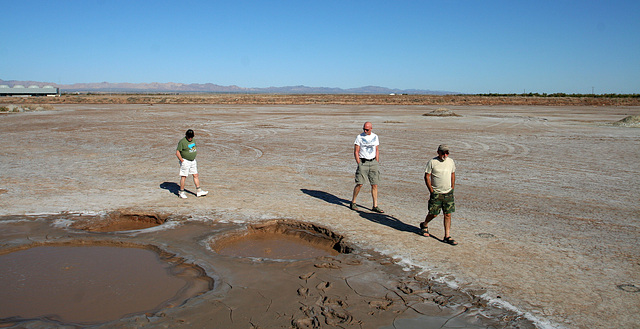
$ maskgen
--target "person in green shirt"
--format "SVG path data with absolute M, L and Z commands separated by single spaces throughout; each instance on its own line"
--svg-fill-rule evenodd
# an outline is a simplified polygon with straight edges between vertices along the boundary
M 185 137 L 180 140 L 177 146 L 176 155 L 180 163 L 180 190 L 178 194 L 179 198 L 187 198 L 184 188 L 186 179 L 190 173 L 193 177 L 194 183 L 196 187 L 196 197 L 206 196 L 208 192 L 201 189 L 199 179 L 196 159 L 197 151 L 194 131 L 192 129 L 188 129 L 185 134 Z

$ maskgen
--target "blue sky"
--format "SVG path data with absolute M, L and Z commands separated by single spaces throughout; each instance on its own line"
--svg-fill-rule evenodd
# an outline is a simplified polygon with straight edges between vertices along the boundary
M 376 1 L 323 0 L 269 1 L 174 1 L 90 0 L 38 1 L 23 0 L 2 2 L 2 28 L 0 32 L 0 80 L 30 80 L 63 84 L 101 82 L 152 82 L 207 83 L 245 87 L 295 86 L 353 88 L 371 85 L 391 88 L 440 90 L 470 93 L 556 93 L 640 93 L 640 1 L 545 1 L 478 1 Z

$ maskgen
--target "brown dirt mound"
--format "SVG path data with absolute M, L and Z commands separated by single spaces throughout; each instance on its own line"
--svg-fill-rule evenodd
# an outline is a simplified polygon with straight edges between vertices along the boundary
M 614 123 L 614 125 L 620 126 L 639 127 L 640 127 L 640 115 L 637 115 L 633 116 L 628 116 Z
M 462 116 L 455 113 L 451 110 L 446 108 L 439 108 L 435 110 L 434 110 L 431 112 L 423 114 L 423 116 L 442 116 L 440 117 L 448 116 L 453 116 L 458 117 Z
M 352 253 L 352 247 L 346 244 L 343 240 L 343 236 L 336 234 L 328 229 L 313 224 L 289 220 L 272 220 L 251 225 L 245 230 L 232 233 L 212 241 L 211 247 L 218 252 L 237 241 L 247 238 L 268 235 L 278 235 L 292 237 L 310 246 L 314 246 L 321 249 L 333 250 L 339 253 Z
M 111 212 L 98 220 L 90 216 L 87 218 L 80 218 L 76 220 L 72 226 L 73 228 L 80 229 L 92 232 L 112 232 L 143 229 L 161 225 L 169 219 L 168 214 L 139 212 L 132 212 L 124 210 L 120 210 Z

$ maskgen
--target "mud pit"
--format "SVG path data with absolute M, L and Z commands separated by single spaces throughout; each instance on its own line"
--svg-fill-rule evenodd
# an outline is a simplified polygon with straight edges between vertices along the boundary
M 99 220 L 95 220 L 95 216 L 82 217 L 84 216 L 78 216 L 73 219 L 73 228 L 94 232 L 114 232 L 136 230 L 144 229 L 159 226 L 168 220 L 171 216 L 166 214 L 148 213 L 135 213 L 124 211 L 114 211 L 104 215 Z
M 109 246 L 102 244 L 85 246 L 73 242 L 63 245 L 41 245 L 0 254 L 0 298 L 3 302 L 0 311 L 0 318 L 8 322 L 24 322 L 31 319 L 41 319 L 55 323 L 86 324 L 103 323 L 119 319 L 129 314 L 151 312 L 174 305 L 179 305 L 187 299 L 208 291 L 213 285 L 210 278 L 191 265 L 171 263 L 169 258 L 160 259 L 155 251 L 142 248 L 129 248 Z
M 415 308 L 414 301 L 440 309 L 447 320 L 460 319 L 477 325 L 485 314 L 498 327 L 528 326 L 521 321 L 532 321 L 542 327 L 635 327 L 640 320 L 637 310 L 640 303 L 639 220 L 640 129 L 612 124 L 640 112 L 638 107 L 447 106 L 460 117 L 422 116 L 441 106 L 311 105 L 307 106 L 159 105 L 54 105 L 57 110 L 0 115 L 0 139 L 19 142 L 20 148 L 3 148 L 0 152 L 0 215 L 14 216 L 0 222 L 1 249 L 29 243 L 81 238 L 154 245 L 199 266 L 218 283 L 212 291 L 180 305 L 146 316 L 133 316 L 117 322 L 124 326 L 202 326 L 216 318 L 229 327 L 315 325 L 329 326 L 324 318 L 347 319 L 341 311 L 345 306 L 354 321 L 382 326 L 422 318 L 422 313 L 393 312 Z M 263 221 L 283 218 L 316 224 L 340 235 L 351 245 L 371 251 L 289 262 L 247 259 L 218 255 L 208 244 L 213 235 L 235 231 Z M 461 245 L 452 247 L 442 243 L 441 217 L 429 227 L 436 238 L 425 239 L 417 234 L 418 224 L 425 216 L 427 195 L 423 180 L 424 165 L 440 143 L 448 143 L 457 166 L 456 203 L 452 234 Z M 381 141 L 380 204 L 386 214 L 372 214 L 367 186 L 358 197 L 359 213 L 347 209 L 353 186 L 353 142 L 364 121 L 371 121 Z M 200 180 L 210 194 L 205 198 L 178 199 L 175 145 L 189 127 L 196 131 Z M 81 216 L 108 213 L 118 210 L 134 214 L 170 214 L 176 217 L 154 227 L 103 232 L 86 230 Z M 63 214 L 63 218 L 15 220 L 23 214 Z M 381 288 L 372 295 L 360 292 L 348 278 L 358 278 L 363 286 Z M 436 294 L 410 300 L 402 290 L 430 293 Z M 268 273 L 277 283 L 266 285 L 259 273 Z M 330 295 L 348 282 L 352 292 Z M 359 308 L 366 314 L 359 317 L 351 308 Z M 366 317 L 371 312 L 381 312 L 379 317 Z M 305 288 L 313 297 L 304 301 Z M 315 273 L 308 282 L 300 278 Z M 186 189 L 194 190 L 189 178 Z M 243 277 L 231 273 L 251 273 Z
M 337 256 L 340 252 L 347 253 L 352 250 L 342 242 L 342 237 L 331 237 L 326 229 L 302 223 L 290 221 L 270 221 L 270 222 L 252 225 L 245 230 L 214 239 L 210 244 L 211 248 L 221 255 L 241 257 L 263 258 L 277 260 L 298 260 L 314 258 L 325 256 Z
M 12 285 L 16 276 L 31 282 L 35 286 L 30 290 L 5 288 L 0 294 L 0 323 L 9 326 L 91 325 L 95 327 L 152 327 L 165 326 L 206 327 L 212 325 L 228 328 L 245 328 L 247 324 L 262 328 L 281 327 L 308 328 L 332 327 L 355 328 L 384 326 L 407 321 L 400 329 L 414 326 L 440 328 L 445 322 L 457 328 L 482 328 L 496 324 L 512 326 L 532 327 L 528 321 L 514 313 L 486 305 L 482 301 L 401 267 L 392 259 L 374 252 L 355 250 L 344 243 L 341 237 L 324 228 L 288 220 L 274 220 L 248 225 L 216 222 L 203 218 L 167 222 L 162 225 L 147 229 L 100 233 L 75 229 L 74 220 L 81 218 L 85 224 L 104 220 L 105 216 L 77 216 L 69 214 L 50 216 L 5 216 L 0 218 L 0 234 L 6 253 L 0 256 L 2 284 Z M 291 257 L 290 251 L 269 253 L 270 258 L 255 256 L 256 247 L 250 255 L 223 255 L 212 248 L 233 249 L 239 237 L 253 247 L 266 234 L 270 236 L 287 236 L 286 242 L 305 247 Z M 150 249 L 159 250 L 156 246 L 175 251 L 176 255 L 163 252 L 164 258 L 175 263 L 170 272 L 177 277 L 168 277 L 146 258 L 136 254 L 142 249 L 124 248 L 135 243 L 147 243 Z M 86 267 L 86 273 L 74 276 L 69 270 Z M 130 267 L 145 267 L 145 273 L 135 273 Z M 89 258 L 83 261 L 77 252 L 86 254 Z M 53 292 L 50 296 L 42 293 L 41 289 Z M 198 265 L 191 265 L 185 261 L 197 261 Z M 61 253 L 58 248 L 73 248 Z M 12 271 L 4 271 L 5 266 L 11 267 Z M 39 307 L 32 307 L 35 300 Z

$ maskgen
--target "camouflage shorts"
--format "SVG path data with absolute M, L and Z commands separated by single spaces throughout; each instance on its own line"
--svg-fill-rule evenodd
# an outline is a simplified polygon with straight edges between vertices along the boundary
M 429 214 L 434 215 L 438 215 L 441 209 L 444 214 L 449 214 L 455 212 L 455 204 L 454 199 L 453 190 L 448 193 L 443 194 L 437 193 L 431 193 L 430 198 L 428 202 L 428 206 Z

